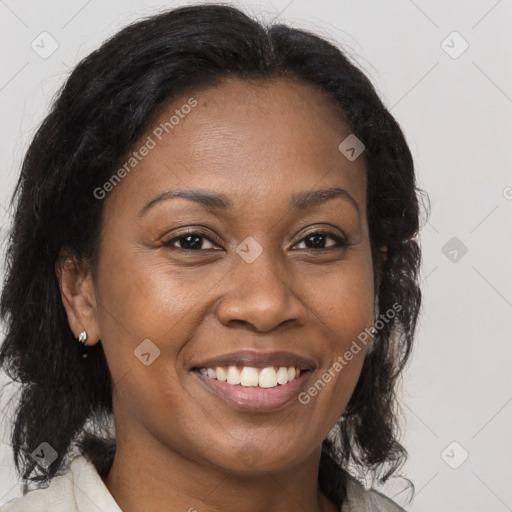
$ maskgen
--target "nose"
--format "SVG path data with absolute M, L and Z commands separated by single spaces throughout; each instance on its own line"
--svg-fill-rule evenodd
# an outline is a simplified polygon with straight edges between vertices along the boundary
M 306 307 L 292 288 L 290 273 L 284 271 L 271 256 L 265 256 L 265 250 L 254 262 L 248 263 L 242 260 L 232 269 L 229 284 L 229 291 L 222 298 L 217 307 L 217 317 L 223 325 L 232 327 L 241 323 L 252 330 L 262 332 L 270 331 L 285 323 L 292 325 L 304 325 L 307 313 Z

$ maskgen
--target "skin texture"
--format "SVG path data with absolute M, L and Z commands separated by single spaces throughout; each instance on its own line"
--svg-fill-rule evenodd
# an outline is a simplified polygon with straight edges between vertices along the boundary
M 70 327 L 75 335 L 86 329 L 89 345 L 102 342 L 114 384 L 113 402 L 118 451 L 105 483 L 124 512 L 175 510 L 271 511 L 333 511 L 338 509 L 318 490 L 317 477 L 322 441 L 345 408 L 359 377 L 366 350 L 362 350 L 305 406 L 296 399 L 274 411 L 262 413 L 239 410 L 210 392 L 189 369 L 193 363 L 239 350 L 289 351 L 315 359 L 316 366 L 308 385 L 320 378 L 374 320 L 374 284 L 366 211 L 366 176 L 364 156 L 350 162 L 337 147 L 351 132 L 330 98 L 314 87 L 282 79 L 263 82 L 244 82 L 229 78 L 217 87 L 191 91 L 163 107 L 156 121 L 134 150 L 140 147 L 155 127 L 194 96 L 198 103 L 105 198 L 100 252 L 96 279 L 68 253 L 63 251 L 58 273 Z M 229 211 L 215 211 L 182 198 L 158 202 L 139 217 L 140 209 L 159 194 L 174 189 L 206 189 L 225 194 L 234 205 Z M 349 200 L 339 197 L 298 213 L 288 205 L 293 193 L 335 186 L 347 190 L 359 207 L 361 217 Z M 146 367 L 133 353 L 143 339 L 149 339 L 160 349 L 160 356 Z M 264 252 L 249 265 L 235 250 L 250 235 L 260 244 Z M 322 252 L 306 235 L 325 230 L 354 244 L 348 248 L 335 248 L 336 240 L 326 236 Z M 161 244 L 183 234 L 185 227 L 206 235 L 193 250 L 184 238 L 173 241 L 175 249 Z M 250 468 L 242 456 L 245 452 L 255 456 Z

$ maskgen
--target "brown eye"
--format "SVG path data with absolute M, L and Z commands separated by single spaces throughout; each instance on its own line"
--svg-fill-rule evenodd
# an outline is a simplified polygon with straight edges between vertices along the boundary
M 210 250 L 214 249 L 214 243 L 203 233 L 199 231 L 189 231 L 166 241 L 161 245 L 175 249 L 198 251 L 203 250 Z
M 309 234 L 303 238 L 299 244 L 303 243 L 307 246 L 300 249 L 328 249 L 345 248 L 351 245 L 347 241 L 340 237 L 328 232 L 316 231 Z M 334 240 L 335 243 L 328 246 L 326 246 L 327 240 L 328 239 Z
M 174 249 L 189 251 L 214 250 L 216 245 L 207 235 L 200 231 L 188 231 L 178 236 L 176 236 L 162 243 L 162 246 L 168 247 Z M 309 234 L 303 238 L 299 244 L 304 243 L 306 246 L 298 249 L 324 250 L 342 248 L 346 248 L 351 245 L 344 239 L 338 236 L 328 232 L 316 231 Z M 335 243 L 329 243 L 329 239 Z

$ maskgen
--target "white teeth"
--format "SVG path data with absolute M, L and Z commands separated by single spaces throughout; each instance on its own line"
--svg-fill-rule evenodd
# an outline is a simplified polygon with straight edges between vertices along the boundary
M 282 385 L 288 383 L 289 379 L 288 378 L 288 372 L 287 368 L 283 367 L 280 367 L 277 373 L 277 383 Z
M 227 375 L 223 368 L 219 367 L 218 366 L 215 370 L 217 380 L 224 382 L 227 380 Z
M 240 374 L 240 384 L 243 386 L 258 386 L 258 372 L 256 368 L 248 367 L 244 367 Z
M 235 385 L 240 384 L 241 380 L 240 379 L 240 373 L 236 367 L 237 366 L 230 366 L 228 367 L 227 376 L 227 383 Z
M 198 369 L 200 373 L 214 379 L 234 385 L 240 385 L 246 387 L 253 387 L 270 388 L 286 384 L 294 380 L 300 376 L 300 369 L 293 367 L 267 367 L 262 369 L 251 367 L 244 367 L 240 370 L 235 366 L 227 367 L 205 368 Z
M 268 367 L 262 369 L 259 374 L 259 387 L 264 388 L 269 388 L 277 386 L 277 375 L 275 369 L 272 367 Z

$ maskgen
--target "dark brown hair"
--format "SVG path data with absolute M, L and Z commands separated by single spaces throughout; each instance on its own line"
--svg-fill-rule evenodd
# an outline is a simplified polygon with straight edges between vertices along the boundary
M 333 432 L 334 438 L 324 440 L 318 482 L 327 497 L 340 505 L 345 497 L 347 469 L 384 480 L 402 466 L 407 454 L 398 440 L 396 382 L 410 354 L 421 300 L 418 278 L 420 251 L 416 238 L 419 227 L 419 203 L 412 157 L 399 125 L 385 107 L 368 79 L 336 46 L 320 37 L 282 24 L 263 25 L 231 6 L 204 4 L 170 10 L 127 26 L 79 63 L 64 84 L 27 150 L 13 199 L 16 208 L 7 253 L 6 275 L 1 297 L 0 312 L 6 326 L 6 337 L 0 349 L 0 364 L 12 379 L 21 384 L 11 439 L 17 471 L 26 482 L 45 482 L 64 471 L 71 448 L 76 446 L 93 461 L 101 475 L 107 472 L 115 453 L 115 439 L 108 439 L 106 426 L 112 413 L 112 382 L 101 342 L 89 348 L 86 360 L 69 327 L 54 269 L 60 249 L 66 246 L 95 269 L 103 203 L 92 192 L 105 183 L 157 115 L 163 103 L 194 87 L 215 86 L 222 78 L 269 79 L 283 77 L 317 86 L 332 97 L 333 107 L 341 107 L 353 133 L 364 143 L 367 168 L 367 213 L 375 272 L 376 296 L 381 313 L 398 304 L 402 307 L 378 332 L 367 355 L 353 396 Z M 44 441 L 55 449 L 59 457 L 43 472 L 30 455 Z M 388 257 L 382 269 L 375 267 L 379 245 L 388 246 Z

